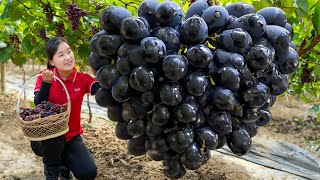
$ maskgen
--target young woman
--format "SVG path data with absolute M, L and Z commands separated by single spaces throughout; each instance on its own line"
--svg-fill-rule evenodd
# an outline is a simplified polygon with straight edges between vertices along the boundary
M 84 144 L 80 135 L 83 133 L 80 120 L 81 108 L 83 97 L 86 93 L 95 94 L 100 87 L 99 83 L 89 75 L 84 73 L 78 72 L 75 68 L 75 57 L 66 39 L 61 37 L 54 37 L 47 42 L 46 47 L 46 53 L 48 57 L 48 69 L 41 72 L 43 76 L 39 76 L 36 83 L 34 91 L 35 96 L 34 101 L 36 105 L 45 100 L 57 104 L 63 104 L 67 103 L 67 97 L 61 84 L 53 78 L 54 75 L 63 81 L 69 93 L 71 102 L 71 109 L 69 121 L 69 130 L 65 135 L 42 141 L 31 141 L 31 147 L 34 153 L 43 158 L 44 168 L 44 173 L 47 180 L 58 180 L 58 178 L 63 179 L 72 179 L 70 172 L 72 172 L 76 179 L 83 180 L 94 180 L 97 174 L 97 169 L 93 157 Z

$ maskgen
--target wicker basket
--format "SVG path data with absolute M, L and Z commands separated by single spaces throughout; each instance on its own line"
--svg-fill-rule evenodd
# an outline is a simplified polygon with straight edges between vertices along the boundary
M 54 79 L 58 80 L 62 85 L 66 93 L 68 102 L 62 106 L 66 106 L 67 110 L 65 112 L 58 114 L 36 119 L 31 121 L 26 121 L 22 119 L 19 115 L 20 111 L 20 104 L 21 98 L 25 90 L 28 83 L 42 74 L 38 74 L 30 79 L 31 80 L 27 81 L 22 90 L 19 97 L 16 107 L 16 114 L 18 118 L 19 123 L 26 138 L 33 141 L 40 141 L 57 137 L 62 135 L 66 133 L 69 129 L 68 124 L 70 113 L 71 106 L 69 93 L 68 93 L 67 89 L 64 84 L 60 79 L 55 76 L 54 75 Z

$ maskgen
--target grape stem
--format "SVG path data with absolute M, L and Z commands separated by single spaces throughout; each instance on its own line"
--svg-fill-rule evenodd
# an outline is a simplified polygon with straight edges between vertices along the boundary
M 320 52 L 318 51 L 312 50 L 320 41 L 320 35 L 315 35 L 317 36 L 310 37 L 306 37 L 302 42 L 298 51 L 299 58 L 300 57 L 304 55 L 310 51 L 314 51 L 315 53 L 320 54 Z M 290 87 L 297 73 L 297 71 L 296 70 L 290 79 L 288 87 Z M 307 43 L 307 39 L 311 39 L 311 43 L 305 48 L 304 48 Z M 315 90 L 313 84 L 314 83 L 311 83 L 311 87 Z M 308 60 L 307 60 L 303 63 L 308 64 Z M 311 21 L 309 22 L 309 26 L 310 28 Z M 316 94 L 314 95 L 318 98 Z M 303 81 L 303 83 L 302 86 L 304 83 Z
M 87 92 L 87 104 L 89 112 L 89 118 L 88 123 L 91 123 L 92 121 L 92 112 L 90 104 L 89 94 Z
M 33 15 L 33 14 L 31 10 L 32 8 L 27 7 L 26 5 L 19 0 L 17 1 L 21 4 Z
M 124 4 L 126 9 L 127 9 L 128 6 L 130 6 L 136 9 L 137 10 L 139 9 L 133 5 L 139 5 L 137 3 L 133 2 L 127 2 L 129 3 L 122 1 L 124 0 L 119 0 L 120 2 Z
M 312 38 L 311 44 L 309 44 L 309 46 L 305 48 L 304 47 L 306 43 L 302 42 L 302 43 L 298 51 L 298 54 L 300 57 L 305 54 L 316 46 L 320 41 L 320 35 L 318 35 Z
M 305 54 L 316 46 L 320 41 L 320 35 L 316 35 L 318 36 L 305 37 L 300 46 L 298 52 L 299 57 L 300 57 Z M 311 43 L 308 47 L 304 49 L 305 46 L 307 42 L 307 40 L 310 40 L 311 38 Z M 308 33 L 312 24 L 312 21 L 309 21 L 308 28 L 307 27 L 307 31 Z

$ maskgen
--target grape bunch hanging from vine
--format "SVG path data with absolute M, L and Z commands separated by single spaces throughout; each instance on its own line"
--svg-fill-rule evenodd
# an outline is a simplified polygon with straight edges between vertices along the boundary
M 50 3 L 47 4 L 43 3 L 43 11 L 46 15 L 47 22 L 50 23 L 53 21 L 53 17 L 54 17 L 52 8 L 51 7 Z
M 56 23 L 56 27 L 55 25 L 56 30 L 55 28 L 56 34 L 58 36 L 63 36 L 63 31 L 65 30 L 64 23 L 63 22 L 60 22 Z
M 72 30 L 77 30 L 78 27 L 80 22 L 80 18 L 87 15 L 89 11 L 83 10 L 78 6 L 74 4 L 68 4 L 67 7 L 66 11 L 66 15 L 67 15 L 69 20 L 72 22 Z

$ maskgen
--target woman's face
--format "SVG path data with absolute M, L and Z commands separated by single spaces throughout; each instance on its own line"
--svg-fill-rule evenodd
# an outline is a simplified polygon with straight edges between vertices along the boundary
M 61 42 L 58 47 L 57 51 L 50 62 L 51 65 L 56 67 L 58 71 L 63 72 L 72 72 L 75 64 L 75 58 L 73 53 L 70 47 L 67 43 L 63 42 Z

